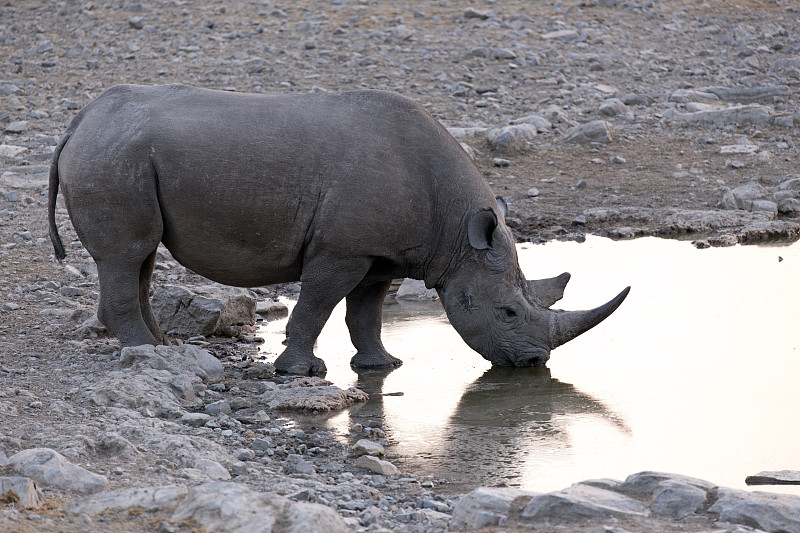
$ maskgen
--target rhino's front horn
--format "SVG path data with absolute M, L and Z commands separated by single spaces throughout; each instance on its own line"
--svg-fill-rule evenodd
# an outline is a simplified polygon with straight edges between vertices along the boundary
M 613 313 L 625 299 L 631 288 L 627 287 L 614 298 L 605 304 L 592 310 L 580 311 L 551 311 L 550 328 L 551 350 L 573 339 L 597 325 Z

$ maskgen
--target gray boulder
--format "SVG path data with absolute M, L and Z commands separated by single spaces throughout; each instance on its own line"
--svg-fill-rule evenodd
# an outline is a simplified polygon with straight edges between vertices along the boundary
M 224 334 L 231 334 L 231 327 L 255 324 L 256 295 L 245 289 L 215 285 L 190 289 L 174 285 L 165 285 L 157 288 L 152 298 L 152 308 L 155 316 L 161 326 L 165 331 L 184 336 Z
M 649 510 L 639 501 L 619 493 L 592 486 L 576 484 L 563 490 L 540 495 L 533 498 L 521 513 L 524 519 L 571 522 L 590 518 L 633 517 L 649 517 Z
M 775 494 L 762 492 L 751 492 L 725 488 L 721 488 L 718 492 L 717 501 L 709 508 L 709 512 L 718 514 L 721 521 L 757 527 L 766 531 L 779 531 L 789 533 L 800 533 L 800 495 Z
M 10 457 L 8 467 L 11 471 L 34 480 L 43 487 L 52 487 L 71 492 L 90 494 L 107 490 L 109 483 L 106 477 L 91 472 L 70 462 L 63 456 L 54 450 L 47 448 L 31 448 L 20 452 Z
M 461 498 L 454 507 L 452 517 L 449 525 L 451 529 L 463 531 L 468 530 L 470 531 L 498 525 L 507 519 L 513 503 L 519 499 L 524 502 L 530 501 L 537 493 L 511 488 L 491 488 L 483 487 L 474 490 Z
M 224 373 L 222 365 L 218 359 L 205 350 L 191 344 L 185 344 L 181 346 L 158 346 L 146 345 L 130 347 L 126 347 L 121 350 L 120 363 L 123 367 L 130 367 L 135 370 L 150 368 L 158 370 L 167 370 L 174 374 L 183 374 L 194 375 L 206 382 L 216 382 L 224 379 Z
M 643 498 L 647 499 L 652 498 L 656 491 L 663 482 L 673 482 L 698 488 L 707 492 L 716 488 L 715 484 L 699 479 L 687 476 L 675 474 L 650 471 L 644 471 L 639 473 L 633 474 L 627 477 L 625 481 L 613 490 L 638 498 Z
M 708 493 L 704 490 L 692 485 L 672 480 L 665 480 L 659 484 L 653 496 L 653 501 L 651 505 L 651 510 L 655 513 L 676 518 L 683 518 L 692 514 L 701 509 L 705 503 L 708 497 Z
M 273 494 L 254 492 L 244 485 L 235 483 L 214 482 L 192 487 L 171 516 L 171 522 L 179 523 L 192 521 L 203 526 L 207 531 L 246 533 L 266 532 L 279 530 L 289 533 L 343 533 L 350 530 L 341 517 L 328 507 L 322 505 L 302 502 L 294 502 L 284 497 Z

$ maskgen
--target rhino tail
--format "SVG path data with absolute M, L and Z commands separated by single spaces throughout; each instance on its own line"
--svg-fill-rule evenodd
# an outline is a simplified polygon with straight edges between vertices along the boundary
M 53 245 L 55 256 L 58 261 L 62 262 L 66 256 L 65 249 L 61 240 L 56 223 L 55 214 L 59 184 L 58 164 L 60 155 L 63 148 L 71 136 L 71 130 L 64 134 L 56 148 L 51 162 L 49 174 L 48 202 L 49 235 Z

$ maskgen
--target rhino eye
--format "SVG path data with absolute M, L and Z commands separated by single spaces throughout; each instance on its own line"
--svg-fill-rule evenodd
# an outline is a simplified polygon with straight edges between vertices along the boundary
M 517 313 L 514 309 L 508 308 L 504 308 L 503 311 L 506 317 L 509 318 L 515 318 L 517 317 Z

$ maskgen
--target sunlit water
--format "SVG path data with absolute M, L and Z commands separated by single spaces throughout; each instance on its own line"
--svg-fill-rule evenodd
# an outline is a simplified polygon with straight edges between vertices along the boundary
M 729 487 L 745 488 L 744 477 L 763 470 L 800 469 L 800 331 L 797 324 L 800 301 L 800 244 L 780 247 L 738 247 L 697 250 L 687 242 L 649 238 L 621 242 L 589 237 L 586 242 L 520 246 L 520 262 L 528 278 L 550 277 L 566 270 L 573 274 L 564 299 L 554 307 L 579 310 L 600 305 L 629 284 L 633 289 L 622 307 L 601 325 L 554 351 L 546 369 L 494 369 L 460 340 L 438 303 L 385 305 L 384 345 L 406 364 L 391 373 L 353 373 L 348 362 L 354 353 L 344 323 L 344 305 L 337 308 L 318 341 L 317 354 L 326 360 L 329 380 L 342 387 L 357 385 L 372 395 L 368 403 L 328 417 L 300 418 L 298 424 L 331 425 L 344 436 L 355 423 L 380 422 L 388 434 L 392 459 L 402 470 L 449 481 L 454 490 L 503 484 L 539 491 L 556 490 L 586 478 L 622 478 L 642 470 L 668 471 L 698 477 Z M 279 353 L 284 323 L 272 322 L 261 330 L 270 361 Z M 800 487 L 766 487 L 759 489 L 800 494 Z

